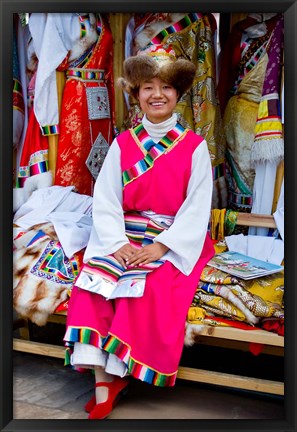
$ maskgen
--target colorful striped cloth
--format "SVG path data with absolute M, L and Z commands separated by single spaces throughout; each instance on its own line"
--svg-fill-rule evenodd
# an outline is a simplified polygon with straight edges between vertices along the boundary
M 124 268 L 111 254 L 103 257 L 93 257 L 84 265 L 76 282 L 76 286 L 104 296 L 108 299 L 120 297 L 139 297 L 143 295 L 146 275 L 164 263 L 162 259 L 141 266 Z M 125 221 L 125 225 L 126 235 L 132 245 L 137 248 L 153 243 L 154 238 L 166 228 L 163 227 L 149 218 L 142 215 L 136 212 L 131 213 L 126 213 L 124 217 Z
M 186 15 L 181 19 L 181 20 L 162 30 L 152 39 L 149 45 L 155 45 L 159 44 L 163 42 L 164 38 L 174 33 L 181 31 L 189 26 L 203 17 L 203 13 L 190 13 Z

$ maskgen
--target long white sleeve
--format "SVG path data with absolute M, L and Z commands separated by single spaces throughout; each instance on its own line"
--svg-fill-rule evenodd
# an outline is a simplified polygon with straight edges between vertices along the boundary
M 86 261 L 92 257 L 106 255 L 113 253 L 125 244 L 129 242 L 125 234 L 124 216 L 122 206 L 122 178 L 120 158 L 120 150 L 116 139 L 115 138 L 108 152 L 101 170 L 95 184 L 93 200 L 93 225 L 89 243 L 85 252 L 84 259 Z
M 166 259 L 173 263 L 180 271 L 187 275 L 191 272 L 201 253 L 203 247 L 210 214 L 213 183 L 211 165 L 207 144 L 205 139 L 198 147 L 193 154 L 191 175 L 187 190 L 187 197 L 177 213 L 173 223 L 167 231 L 163 231 L 155 240 L 160 242 L 167 246 L 170 250 L 164 255 L 163 259 Z
M 44 135 L 56 134 L 58 131 L 57 127 L 49 128 L 49 126 L 57 126 L 59 122 L 58 102 L 56 76 L 56 69 L 66 57 L 69 52 L 72 57 L 75 51 L 78 57 L 97 39 L 97 32 L 91 28 L 90 24 L 86 27 L 87 35 L 81 40 L 81 30 L 78 13 L 34 13 L 30 15 L 29 25 L 32 36 L 35 51 L 39 61 L 37 71 L 34 104 L 34 111 L 37 119 L 42 129 Z
M 56 81 L 56 69 L 66 56 L 71 48 L 69 41 L 65 40 L 64 30 L 63 29 L 62 20 L 58 18 L 60 14 L 54 14 L 34 13 L 30 16 L 29 25 L 33 40 L 34 48 L 39 61 L 37 70 L 34 103 L 34 111 L 37 119 L 41 127 L 45 127 L 49 125 L 58 125 L 59 121 L 58 108 L 58 101 Z

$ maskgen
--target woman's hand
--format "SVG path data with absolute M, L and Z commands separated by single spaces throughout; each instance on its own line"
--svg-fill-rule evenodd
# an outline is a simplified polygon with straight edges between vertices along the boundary
M 159 242 L 157 242 L 143 247 L 142 248 L 137 250 L 130 256 L 126 262 L 127 265 L 132 266 L 143 265 L 151 263 L 151 262 L 159 260 L 169 249 L 168 247 L 163 244 Z
M 127 243 L 115 252 L 113 255 L 118 262 L 125 268 L 127 268 L 127 266 L 126 264 L 128 259 L 130 259 L 138 250 L 138 249 L 134 247 L 129 243 Z

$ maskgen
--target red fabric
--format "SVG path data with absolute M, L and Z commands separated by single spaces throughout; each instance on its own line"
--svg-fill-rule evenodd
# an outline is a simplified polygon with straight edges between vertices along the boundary
M 260 354 L 261 354 L 262 351 L 264 346 L 263 344 L 251 342 L 249 346 L 249 349 L 252 354 L 256 356 Z
M 36 156 L 39 152 L 39 162 L 44 161 L 48 162 L 48 140 L 47 136 L 42 135 L 39 123 L 38 123 L 33 110 L 30 111 L 27 129 L 22 152 L 20 161 L 19 165 L 20 167 L 20 171 L 23 171 L 25 167 L 29 168 L 29 176 L 35 175 L 43 172 L 38 165 L 38 163 L 34 163 L 34 155 Z M 19 173 L 17 181 L 19 186 L 23 187 L 26 178 L 23 173 Z
M 252 326 L 248 324 L 241 321 L 232 320 L 232 319 L 223 318 L 215 316 L 205 316 L 205 319 L 211 319 L 211 320 L 226 324 L 227 325 L 231 327 L 233 327 L 245 330 L 259 330 L 262 328 L 258 327 Z
M 114 98 L 113 75 L 113 41 L 111 31 L 107 23 L 103 22 L 102 32 L 93 51 L 92 55 L 83 68 L 87 70 L 90 69 L 101 69 L 105 71 L 105 83 L 108 90 L 111 118 L 103 119 L 89 120 L 85 87 L 93 87 L 98 84 L 88 81 L 83 82 L 75 79 L 67 79 L 64 89 L 62 102 L 60 132 L 58 147 L 58 153 L 56 165 L 55 185 L 67 186 L 74 185 L 79 193 L 89 195 L 93 195 L 93 190 L 94 180 L 86 165 L 86 160 L 90 152 L 92 145 L 95 141 L 100 131 L 110 145 L 114 135 Z
M 218 94 L 220 102 L 222 116 L 224 114 L 225 108 L 230 97 L 230 91 L 236 80 L 238 73 L 238 69 L 239 63 L 241 59 L 241 49 L 240 51 L 241 38 L 244 30 L 257 22 L 255 19 L 248 17 L 234 25 L 226 42 L 222 51 L 221 56 L 220 72 L 218 86 Z
M 267 319 L 262 322 L 262 328 L 265 330 L 270 331 L 276 333 L 281 336 L 284 336 L 284 320 L 282 319 Z

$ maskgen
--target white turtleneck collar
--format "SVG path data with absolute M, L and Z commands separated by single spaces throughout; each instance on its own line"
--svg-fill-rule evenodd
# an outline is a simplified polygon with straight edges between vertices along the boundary
M 142 122 L 144 127 L 148 133 L 152 140 L 157 142 L 166 135 L 168 131 L 174 128 L 177 122 L 177 114 L 173 113 L 171 117 L 168 119 L 160 123 L 153 123 L 147 119 L 146 113 L 143 117 Z

